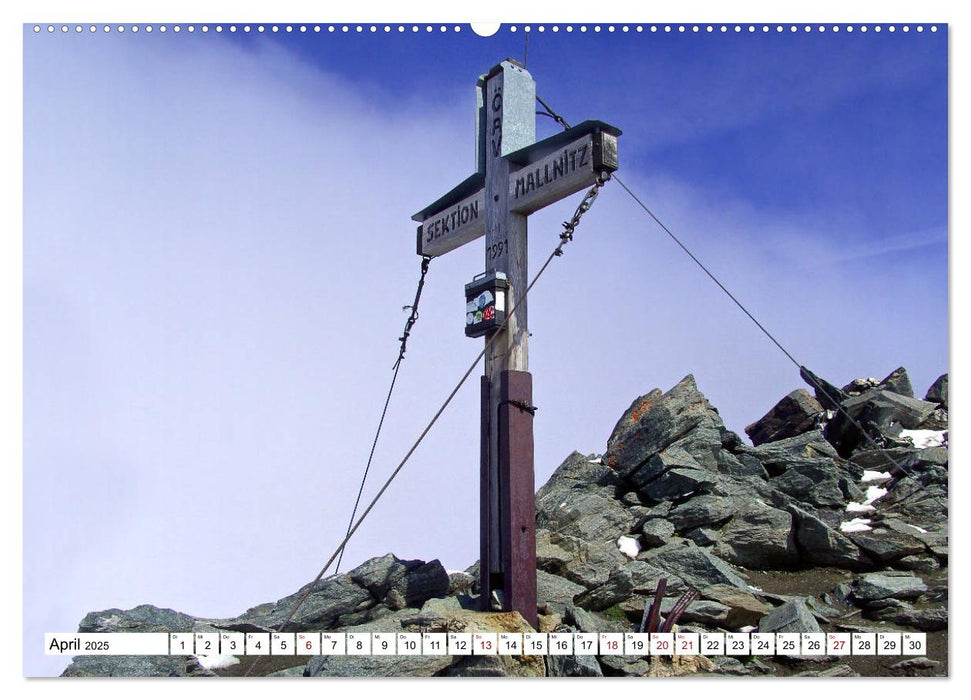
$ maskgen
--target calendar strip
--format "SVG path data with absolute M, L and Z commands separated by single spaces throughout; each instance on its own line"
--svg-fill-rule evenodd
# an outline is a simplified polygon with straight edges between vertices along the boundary
M 376 656 L 425 655 L 508 655 L 693 656 L 922 656 L 927 654 L 926 632 L 881 631 L 844 633 L 735 633 L 710 632 L 690 633 L 485 633 L 319 632 L 281 633 L 45 633 L 45 654 L 53 656 L 116 655 L 270 655 L 353 655 Z

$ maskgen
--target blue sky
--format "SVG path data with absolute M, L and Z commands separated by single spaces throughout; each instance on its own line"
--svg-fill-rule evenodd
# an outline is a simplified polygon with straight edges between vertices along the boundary
M 86 611 L 149 603 L 201 616 L 230 616 L 290 593 L 312 577 L 342 536 L 377 420 L 418 273 L 411 216 L 470 174 L 474 165 L 474 87 L 477 76 L 507 56 L 523 58 L 523 32 L 476 38 L 464 24 L 462 33 L 322 34 L 24 34 L 24 670 L 56 674 L 63 663 L 36 655 L 38 634 L 74 629 Z M 774 32 L 531 33 L 527 64 L 541 96 L 573 123 L 594 117 L 621 127 L 621 176 L 801 361 L 836 384 L 906 366 L 920 395 L 948 366 L 947 33 Z M 800 383 L 794 368 L 612 182 L 530 298 L 538 487 L 571 451 L 601 452 L 615 420 L 634 398 L 656 386 L 666 390 L 689 372 L 738 433 Z M 467 385 L 349 547 L 344 568 L 389 551 L 464 569 L 477 558 L 477 388 Z M 463 336 L 463 285 L 484 268 L 480 240 L 435 261 L 366 495 L 375 493 L 482 345 Z M 530 217 L 530 255 L 534 270 L 556 243 L 560 222 L 571 215 L 578 196 Z M 554 134 L 556 124 L 539 118 L 539 135 Z

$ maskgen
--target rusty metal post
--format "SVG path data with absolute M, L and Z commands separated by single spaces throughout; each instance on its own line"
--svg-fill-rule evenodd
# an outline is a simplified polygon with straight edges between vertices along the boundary
M 537 606 L 533 429 L 533 414 L 527 407 L 532 407 L 532 380 L 529 371 L 502 371 L 498 410 L 500 525 L 502 564 L 504 579 L 505 609 L 518 611 L 528 623 L 537 629 Z

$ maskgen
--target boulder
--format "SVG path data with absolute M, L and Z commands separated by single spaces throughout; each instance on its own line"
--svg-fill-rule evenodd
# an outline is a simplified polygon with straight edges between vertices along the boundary
M 790 505 L 787 510 L 793 515 L 795 539 L 803 564 L 822 566 L 834 566 L 856 570 L 872 567 L 872 562 L 859 548 L 856 544 L 847 537 L 829 526 L 820 518 L 806 510 Z
M 768 506 L 756 499 L 734 499 L 732 503 L 735 516 L 721 531 L 714 552 L 728 562 L 751 569 L 785 568 L 795 563 L 798 557 L 792 530 L 792 517 L 788 512 Z
M 574 601 L 578 606 L 591 611 L 602 611 L 627 598 L 634 591 L 634 582 L 630 571 L 622 568 L 614 571 L 603 584 L 592 589 L 576 595 Z
M 683 546 L 671 545 L 651 550 L 638 556 L 640 559 L 661 571 L 677 575 L 688 585 L 699 589 L 718 583 L 728 584 L 744 590 L 748 587 L 740 575 L 726 562 L 710 552 L 691 543 Z
M 946 373 L 940 376 L 931 386 L 928 390 L 925 396 L 925 401 L 931 402 L 948 407 L 948 374 Z
M 888 571 L 865 574 L 854 582 L 853 593 L 853 598 L 864 605 L 889 598 L 900 600 L 915 599 L 927 591 L 927 587 L 922 579 L 908 572 L 898 572 Z
M 667 519 L 674 527 L 679 532 L 701 526 L 719 524 L 731 518 L 733 513 L 733 502 L 729 499 L 713 495 L 699 495 L 672 508 L 668 515 Z
M 907 372 L 905 368 L 899 367 L 882 380 L 877 387 L 902 396 L 913 398 L 914 392 Z
M 738 629 L 746 626 L 757 625 L 760 619 L 772 610 L 771 606 L 752 595 L 735 587 L 723 584 L 717 584 L 701 589 L 701 596 L 705 599 L 714 601 L 729 608 L 723 625 L 727 629 Z
M 620 552 L 615 542 L 599 543 L 587 542 L 581 538 L 551 532 L 547 530 L 537 529 L 536 534 L 537 551 L 536 558 L 538 568 L 566 579 L 585 588 L 591 588 L 603 584 L 613 570 L 629 561 L 625 555 Z
M 630 532 L 635 524 L 635 518 L 616 498 L 621 481 L 612 470 L 600 464 L 593 464 L 584 456 L 574 451 L 557 469 L 546 484 L 539 489 L 536 496 L 536 526 L 556 533 L 577 537 L 590 542 L 604 545 L 615 542 L 618 536 Z
M 813 614 L 803 600 L 792 600 L 767 613 L 759 622 L 759 632 L 793 633 L 822 632 Z
M 817 507 L 845 507 L 845 499 L 841 483 L 842 472 L 831 458 L 822 458 L 801 458 L 792 460 L 787 464 L 784 472 L 770 481 L 771 486 L 802 502 Z
M 595 656 L 573 655 L 550 655 L 545 657 L 547 666 L 547 675 L 551 677 L 602 677 L 604 674 Z
M 937 404 L 920 400 L 882 389 L 874 389 L 858 396 L 849 398 L 842 403 L 842 410 L 826 425 L 825 432 L 826 439 L 834 445 L 841 456 L 848 457 L 860 446 L 869 447 L 866 437 L 856 425 L 861 426 L 872 433 L 892 437 L 896 436 L 903 429 L 918 429 L 921 425 L 937 408 Z
M 561 615 L 565 612 L 566 606 L 572 602 L 576 596 L 584 592 L 584 587 L 559 576 L 537 569 L 537 602 L 539 606 L 545 606 L 549 609 Z
M 675 528 L 673 524 L 666 519 L 661 518 L 646 519 L 640 529 L 640 537 L 643 544 L 648 548 L 662 546 L 670 542 L 675 532 Z
M 756 446 L 786 438 L 793 437 L 812 429 L 823 410 L 819 402 L 803 389 L 797 389 L 782 399 L 762 418 L 745 428 L 745 432 Z
M 844 392 L 810 371 L 804 367 L 800 367 L 800 376 L 813 390 L 817 400 L 825 410 L 835 410 L 841 401 L 845 400 L 847 396 Z
M 718 436 L 717 447 L 721 446 L 720 431 L 724 425 L 717 413 L 697 388 L 693 376 L 689 375 L 662 396 L 655 390 L 637 400 L 628 410 L 609 439 L 603 463 L 627 477 L 651 458 L 697 428 L 707 429 L 706 437 L 712 429 Z M 707 451 L 707 438 L 701 443 Z M 688 444 L 697 447 L 689 439 Z
M 922 554 L 927 550 L 924 543 L 911 534 L 884 527 L 875 527 L 869 531 L 851 533 L 847 536 L 862 550 L 878 562 L 886 564 L 907 556 Z
M 420 560 L 402 560 L 389 553 L 381 557 L 371 559 L 348 573 L 351 580 L 365 589 L 378 600 L 383 600 L 393 591 L 399 594 L 408 607 L 418 607 L 429 599 L 446 595 L 450 587 L 450 577 L 437 559 L 427 563 Z
M 665 472 L 655 480 L 641 488 L 641 493 L 655 502 L 680 499 L 698 492 L 717 482 L 719 475 L 715 472 L 698 469 L 690 469 L 676 468 Z

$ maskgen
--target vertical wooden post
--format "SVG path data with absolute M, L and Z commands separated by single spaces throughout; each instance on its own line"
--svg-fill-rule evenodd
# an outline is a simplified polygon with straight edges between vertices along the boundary
M 532 447 L 532 416 L 517 409 L 505 412 L 503 423 L 509 435 L 514 435 L 514 449 L 501 449 L 499 444 L 500 404 L 503 400 L 528 400 L 532 397 L 511 396 L 505 385 L 506 372 L 528 373 L 528 330 L 526 305 L 522 303 L 485 355 L 485 379 L 488 383 L 488 415 L 483 417 L 483 426 L 489 426 L 488 461 L 483 455 L 482 482 L 488 485 L 488 495 L 481 500 L 489 506 L 481 515 L 484 534 L 480 559 L 483 607 L 488 609 L 494 597 L 499 598 L 503 610 L 517 610 L 536 625 L 535 538 L 532 501 L 534 494 Z M 511 309 L 527 286 L 527 233 L 526 216 L 510 212 L 508 199 L 510 164 L 503 156 L 535 142 L 535 84 L 529 73 L 515 61 L 507 60 L 496 66 L 480 81 L 479 142 L 478 164 L 485 169 L 485 187 L 486 269 L 505 272 L 511 288 L 506 308 Z M 518 567 L 524 560 L 523 546 L 533 548 L 528 554 L 533 565 L 527 576 L 516 575 L 517 585 L 512 584 L 513 572 L 508 567 Z M 521 515 L 514 517 L 511 504 L 521 504 L 529 498 L 530 523 L 524 524 Z M 517 528 L 528 527 L 527 537 L 513 531 L 513 520 Z M 515 477 L 502 479 L 504 473 Z

